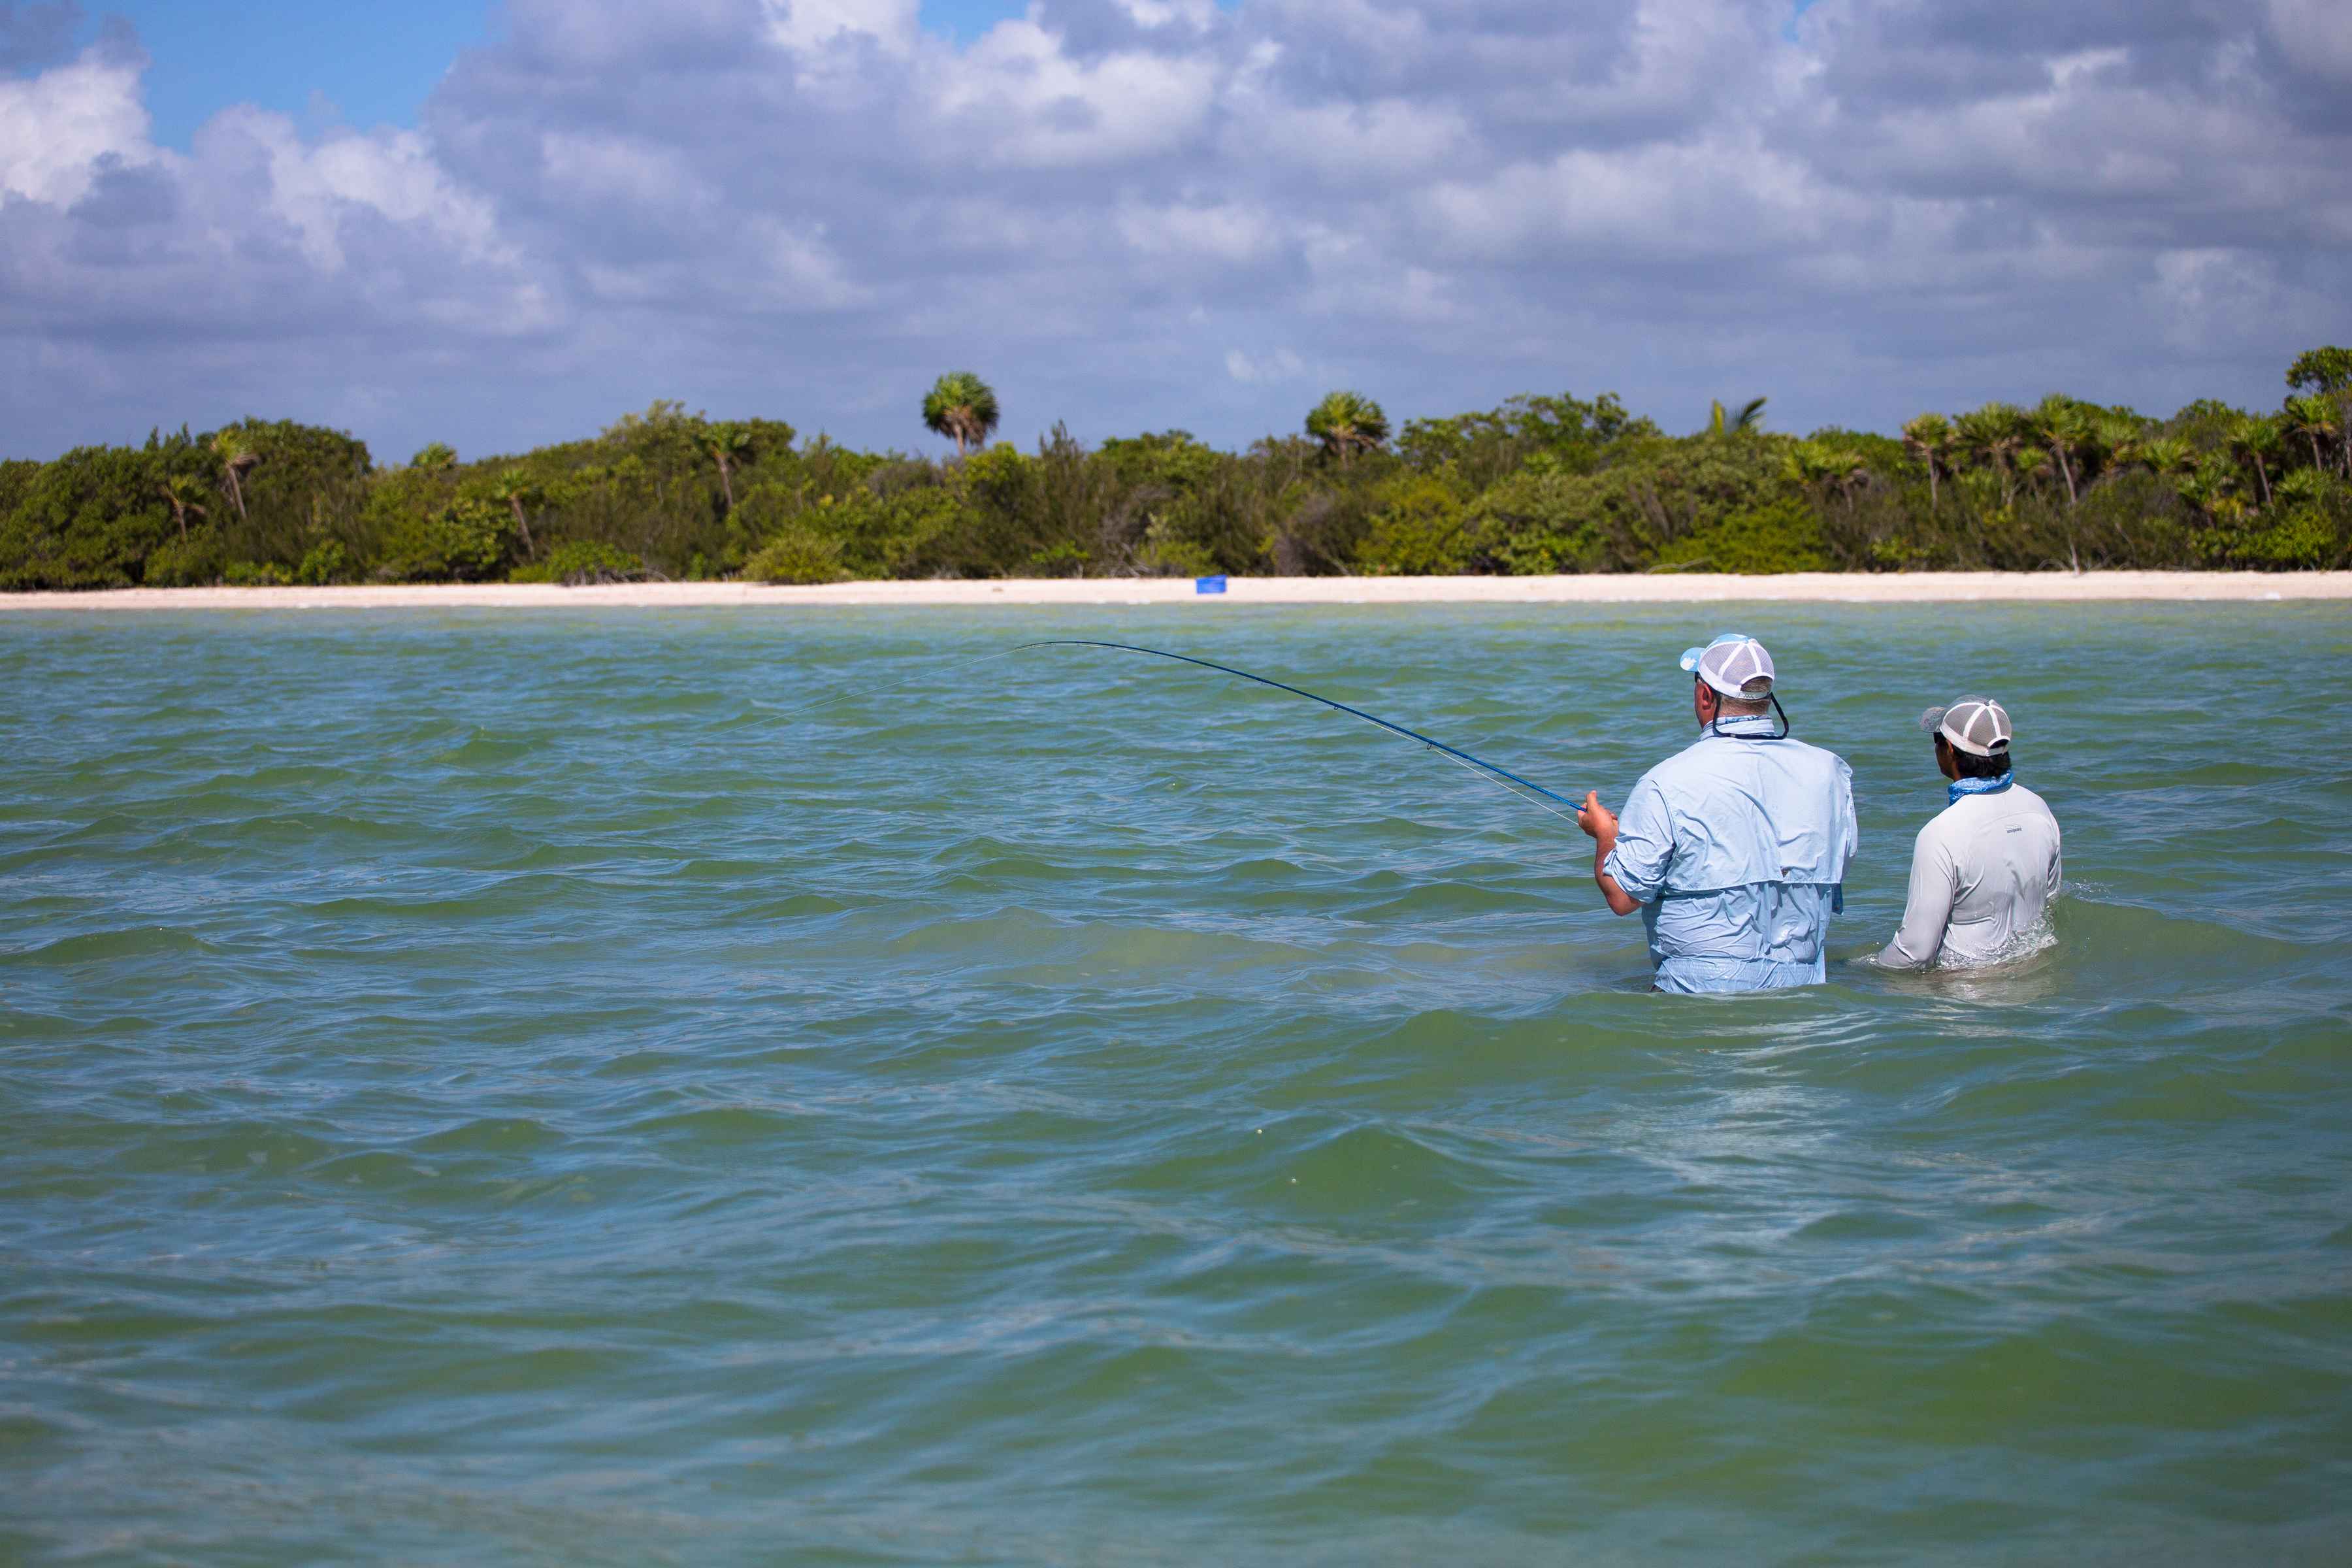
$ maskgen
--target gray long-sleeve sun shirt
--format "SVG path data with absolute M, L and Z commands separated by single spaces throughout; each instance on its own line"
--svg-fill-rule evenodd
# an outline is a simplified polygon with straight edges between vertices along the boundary
M 1891 967 L 1965 966 L 1991 963 L 2017 952 L 2022 939 L 2039 927 L 2062 879 L 2061 835 L 2054 816 L 2040 796 L 2018 784 L 1994 794 L 1964 795 L 1922 827 L 1916 841 L 1906 912 L 1900 929 L 1876 962 Z

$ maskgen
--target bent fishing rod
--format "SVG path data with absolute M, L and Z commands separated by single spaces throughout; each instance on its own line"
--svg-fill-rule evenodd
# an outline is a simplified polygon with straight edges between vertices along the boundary
M 1120 651 L 1192 665 L 1304 698 L 1424 746 L 1535 805 L 1566 820 L 1578 821 L 1578 804 L 1512 772 L 1419 731 L 1342 702 L 1286 683 L 1211 660 L 1142 646 L 1097 639 L 1046 639 L 1017 645 L 1003 651 L 1008 654 L 1045 647 L 1083 647 Z M 1570 807 L 1566 813 L 1544 802 L 1549 801 Z

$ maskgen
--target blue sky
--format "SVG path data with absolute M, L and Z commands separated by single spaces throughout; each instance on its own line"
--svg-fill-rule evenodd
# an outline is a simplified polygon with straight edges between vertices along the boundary
M 87 6 L 82 38 L 94 39 L 108 15 L 130 21 L 152 60 L 147 100 L 159 142 L 184 149 L 197 126 L 229 103 L 250 102 L 309 122 L 324 112 L 354 128 L 414 125 L 425 102 L 462 49 L 492 40 L 500 25 L 500 6 L 478 0 L 404 0 L 395 5 L 356 5 L 322 0 L 105 0 Z M 924 0 L 921 12 L 925 27 L 966 41 L 1003 17 L 1021 16 L 1024 6 L 1003 0 Z
M 103 12 L 129 20 L 152 59 L 146 94 L 159 142 L 184 149 L 197 125 L 231 103 L 249 102 L 304 120 L 314 114 L 314 95 L 331 102 L 345 122 L 361 129 L 379 124 L 413 125 L 422 106 L 460 50 L 489 38 L 494 7 L 464 0 L 407 0 L 398 5 L 359 6 L 309 0 L 240 0 L 236 5 L 197 0 L 112 0 L 86 18 L 85 37 L 96 37 Z
M 1490 406 L 1518 392 L 1613 393 L 1673 429 L 1698 426 L 1711 402 L 1767 395 L 1769 427 L 1894 429 L 1913 414 L 2064 392 L 2161 414 L 2201 395 L 2274 406 L 2289 358 L 2352 331 L 2352 6 L 2342 0 L 2078 0 L 2060 8 L 1940 0 L 412 0 L 402 5 L 121 0 L 61 32 L 55 0 L 0 0 L 0 426 L 12 456 L 257 415 L 345 427 L 393 458 L 439 438 L 470 454 L 571 437 L 661 397 L 881 447 L 923 444 L 912 409 L 940 371 L 970 366 L 995 382 L 1015 441 L 1065 423 L 1084 440 L 1179 426 L 1229 444 L 1290 428 L 1322 391 L 1349 385 L 1383 401 L 1393 421 Z M 144 60 L 100 40 L 107 10 L 137 34 Z

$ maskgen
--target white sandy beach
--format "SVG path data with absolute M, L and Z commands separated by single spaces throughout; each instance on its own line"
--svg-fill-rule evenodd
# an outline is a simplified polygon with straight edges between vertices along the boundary
M 2352 599 L 2352 572 L 2289 574 L 2151 572 L 2098 572 L 2081 574 L 1984 573 L 1620 575 L 1231 578 L 1223 595 L 1202 594 L 1192 578 L 865 582 L 814 586 L 776 586 L 740 582 L 637 584 L 572 588 L 542 584 L 425 584 L 384 586 L 131 589 L 95 593 L 0 595 L 0 610 L 42 612 L 455 608 L 488 609 L 892 606 L 1220 605 L 1595 604 L 1748 602 L 1889 604 L 1957 602 L 2222 602 Z

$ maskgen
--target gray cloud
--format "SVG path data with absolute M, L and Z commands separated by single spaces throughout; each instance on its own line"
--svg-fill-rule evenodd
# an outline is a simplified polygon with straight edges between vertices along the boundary
M 0 72 L 13 73 L 46 68 L 68 58 L 84 16 L 79 6 L 68 0 L 59 4 L 18 4 L 12 0 L 0 0 Z
M 1014 435 L 1065 418 L 1087 437 L 1181 424 L 1226 441 L 1289 426 L 1324 383 L 1360 384 L 1401 416 L 1489 404 L 1517 389 L 1619 390 L 1671 423 L 1696 423 L 1709 397 L 1769 393 L 1776 424 L 1888 426 L 1919 408 L 2067 389 L 2160 410 L 2203 393 L 2268 403 L 2296 349 L 2345 336 L 2352 216 L 2352 9 L 2319 1 L 2095 0 L 2034 17 L 1981 0 L 1821 0 L 1798 22 L 1765 0 L 1052 0 L 961 48 L 916 28 L 914 0 L 704 0 L 667 7 L 514 0 L 506 38 L 457 60 L 415 133 L 310 137 L 259 110 L 224 111 L 182 156 L 147 143 L 136 59 L 110 47 L 0 85 L 0 337 L 32 370 L 0 395 L 19 450 L 264 411 L 350 425 L 390 457 L 438 437 L 474 451 L 577 433 L 656 395 L 780 416 L 861 442 L 919 443 L 911 408 L 932 374 L 969 364 L 997 380 Z

